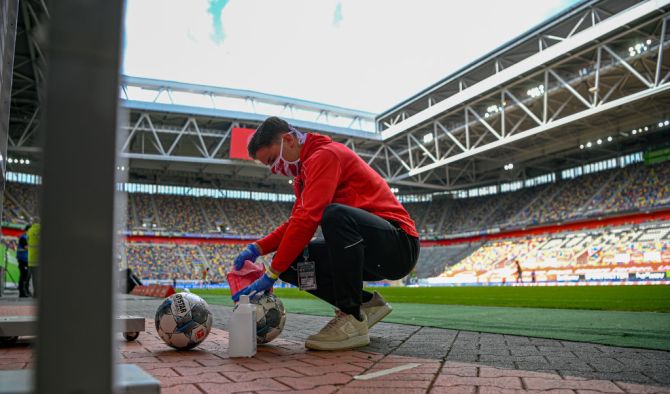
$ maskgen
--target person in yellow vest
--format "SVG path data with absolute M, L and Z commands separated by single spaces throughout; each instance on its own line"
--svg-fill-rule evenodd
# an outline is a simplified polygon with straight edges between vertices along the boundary
M 40 223 L 34 223 L 27 232 L 28 242 L 28 266 L 32 280 L 33 290 L 32 294 L 33 298 L 37 297 L 39 282 L 38 278 L 39 260 L 40 231 Z

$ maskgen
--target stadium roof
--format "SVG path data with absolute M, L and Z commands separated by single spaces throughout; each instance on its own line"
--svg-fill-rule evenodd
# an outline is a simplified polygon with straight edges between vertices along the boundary
M 254 163 L 229 159 L 229 133 L 234 126 L 255 128 L 267 115 L 280 115 L 304 130 L 323 132 L 353 149 L 402 193 L 453 190 L 526 178 L 606 157 L 664 144 L 669 128 L 657 126 L 670 118 L 670 60 L 667 24 L 669 1 L 595 0 L 582 2 L 488 54 L 375 118 L 371 113 L 257 92 L 125 77 L 120 94 L 130 115 L 124 129 L 123 157 L 129 160 L 131 178 L 147 182 L 221 184 L 231 187 L 284 191 L 291 190 L 285 179 L 269 175 L 267 169 Z M 40 1 L 23 1 L 17 42 L 9 148 L 9 155 L 31 158 L 32 171 L 37 171 L 40 157 L 37 128 L 39 124 L 39 88 L 43 75 L 43 52 L 33 28 L 48 16 Z M 591 141 L 591 149 L 579 149 Z

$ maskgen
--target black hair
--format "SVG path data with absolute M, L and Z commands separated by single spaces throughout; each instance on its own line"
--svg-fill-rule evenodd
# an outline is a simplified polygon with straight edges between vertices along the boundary
M 29 224 L 25 226 L 24 231 L 28 231 L 31 227 L 31 225 Z
M 255 133 L 252 136 L 248 144 L 248 152 L 250 157 L 254 158 L 258 150 L 264 147 L 267 147 L 276 142 L 281 134 L 289 132 L 289 124 L 285 121 L 277 117 L 268 117 L 257 129 Z

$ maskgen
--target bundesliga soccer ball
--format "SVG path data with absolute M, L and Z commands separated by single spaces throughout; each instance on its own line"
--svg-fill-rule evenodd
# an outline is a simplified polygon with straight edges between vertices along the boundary
M 278 337 L 281 333 L 284 327 L 286 320 L 286 313 L 283 304 L 278 297 L 273 294 L 264 294 L 257 299 L 252 300 L 252 303 L 256 304 L 257 336 L 257 344 L 263 344 L 267 343 Z
M 156 312 L 155 321 L 156 328 L 159 335 L 169 346 L 179 350 L 186 350 L 194 348 L 204 341 L 211 329 L 213 321 L 212 315 L 208 308 L 208 304 L 200 297 L 191 293 L 176 293 L 165 299 Z

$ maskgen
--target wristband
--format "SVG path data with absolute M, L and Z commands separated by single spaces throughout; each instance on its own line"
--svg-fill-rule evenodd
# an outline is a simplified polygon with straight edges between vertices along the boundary
M 266 270 L 265 274 L 269 277 L 274 280 L 277 280 L 279 276 L 280 275 L 276 274 L 268 267 Z

